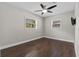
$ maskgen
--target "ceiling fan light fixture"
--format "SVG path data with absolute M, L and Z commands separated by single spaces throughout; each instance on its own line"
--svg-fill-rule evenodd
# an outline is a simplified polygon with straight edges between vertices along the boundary
M 57 7 L 57 5 L 49 6 L 51 7 L 46 8 L 46 5 L 44 5 L 41 3 L 40 5 L 42 9 L 43 10 L 36 10 L 36 12 L 40 12 L 41 11 L 41 15 L 42 15 L 48 12 L 48 13 L 52 13 L 54 12 L 50 11 L 51 9 Z
M 48 11 L 46 10 L 41 11 L 44 13 L 45 13 Z

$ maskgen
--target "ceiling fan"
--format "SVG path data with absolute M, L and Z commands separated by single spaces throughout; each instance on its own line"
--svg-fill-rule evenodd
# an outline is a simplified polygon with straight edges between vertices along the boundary
M 49 13 L 53 13 L 54 12 L 50 11 L 51 9 L 57 7 L 57 5 L 49 6 L 51 7 L 46 8 L 46 5 L 43 5 L 41 2 L 40 7 L 41 5 L 42 10 L 37 10 L 34 12 L 42 12 L 41 15 L 42 15 L 47 12 Z

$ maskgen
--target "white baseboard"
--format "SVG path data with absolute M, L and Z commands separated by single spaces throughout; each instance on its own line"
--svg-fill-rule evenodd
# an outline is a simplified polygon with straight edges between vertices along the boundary
M 31 39 L 24 41 L 18 42 L 10 45 L 6 45 L 2 47 L 0 47 L 0 50 L 8 48 L 14 46 L 21 44 L 32 41 L 32 40 L 36 40 L 40 38 L 44 37 L 52 39 L 56 39 L 57 40 L 70 42 L 74 43 L 74 41 L 62 39 L 56 38 L 46 36 L 42 36 L 40 37 L 39 37 Z
M 21 44 L 32 41 L 32 40 L 36 40 L 42 38 L 42 37 L 43 36 L 31 39 L 24 41 L 18 42 L 13 44 L 2 46 L 4 47 L 0 47 L 0 50 L 4 49 L 15 46 Z
M 45 36 L 42 37 L 44 37 L 57 40 L 63 41 L 70 42 L 74 43 L 74 40 L 70 40 L 64 39 L 57 38 Z

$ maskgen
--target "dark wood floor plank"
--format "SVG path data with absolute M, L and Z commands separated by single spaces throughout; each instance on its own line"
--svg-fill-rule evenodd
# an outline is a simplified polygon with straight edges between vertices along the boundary
M 74 44 L 70 42 L 66 42 L 53 39 L 45 38 L 46 37 L 42 38 L 29 42 L 22 44 L 16 46 L 1 50 L 2 57 L 28 57 L 26 56 L 33 57 L 75 57 L 75 55 Z

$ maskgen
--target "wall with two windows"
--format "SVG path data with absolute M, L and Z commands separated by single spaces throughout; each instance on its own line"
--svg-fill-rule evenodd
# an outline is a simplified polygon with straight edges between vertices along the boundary
M 65 13 L 53 16 L 53 15 L 49 17 L 44 18 L 38 17 L 40 16 L 35 15 L 30 12 L 29 11 L 18 8 L 15 7 L 5 3 L 0 3 L 0 48 L 5 47 L 9 45 L 15 44 L 19 42 L 26 41 L 24 42 L 29 41 L 32 39 L 44 36 L 47 37 L 59 39 L 65 41 L 69 41 L 74 42 L 75 36 L 75 26 L 72 26 L 71 21 L 71 16 L 74 16 L 74 11 L 72 11 Z M 32 19 L 36 21 L 36 27 L 34 26 L 36 28 L 26 28 L 26 19 Z M 60 20 L 60 26 L 56 27 L 52 27 L 52 22 L 57 20 Z M 30 24 L 30 26 L 32 25 L 34 24 Z

